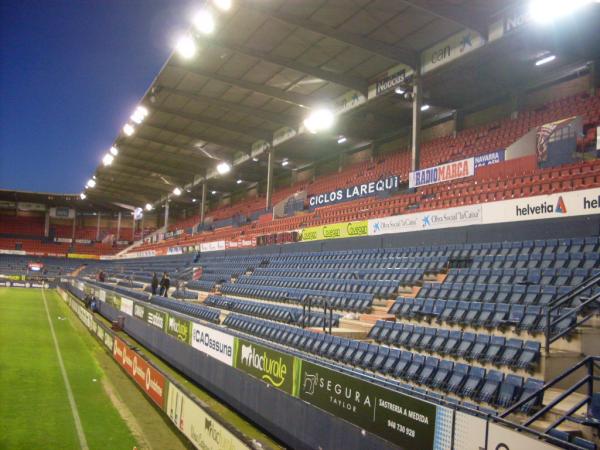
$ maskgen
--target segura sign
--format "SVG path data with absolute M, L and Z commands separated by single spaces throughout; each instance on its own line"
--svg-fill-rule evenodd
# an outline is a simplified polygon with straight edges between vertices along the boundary
M 312 405 L 329 412 L 406 449 L 433 449 L 436 424 L 436 405 L 407 396 L 327 368 L 303 360 L 302 365 L 301 382 L 299 386 L 299 397 Z
M 340 223 L 307 228 L 302 230 L 302 241 L 307 241 L 342 238 L 352 237 L 367 236 L 369 230 L 368 221 L 358 221 L 354 222 Z

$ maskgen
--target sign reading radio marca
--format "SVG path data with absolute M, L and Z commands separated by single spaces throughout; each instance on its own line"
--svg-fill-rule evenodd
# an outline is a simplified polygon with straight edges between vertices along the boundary
M 367 236 L 369 231 L 368 221 L 359 221 L 355 222 L 348 222 L 332 224 L 307 228 L 302 231 L 302 240 L 307 241 L 342 238 L 352 237 Z
M 327 368 L 303 360 L 301 382 L 299 388 L 299 397 L 310 404 L 329 412 L 406 449 L 433 449 L 436 419 L 436 405 L 398 393 Z
M 319 194 L 309 197 L 309 207 L 313 208 L 341 202 L 353 200 L 374 195 L 380 193 L 386 193 L 398 190 L 400 179 L 398 176 L 390 176 L 390 177 L 342 189 L 338 189 L 334 191 Z
M 164 376 L 146 362 L 142 357 L 132 350 L 119 338 L 114 337 L 113 357 L 123 368 L 158 406 L 163 407 L 164 397 L 164 391 L 166 384 Z
M 200 324 L 192 321 L 192 332 L 191 344 L 194 348 L 207 355 L 230 366 L 233 366 L 234 348 L 235 339 L 234 336 Z
M 175 425 L 192 443 L 196 448 L 204 450 L 236 450 L 249 448 L 241 440 L 202 409 L 199 405 L 194 402 L 185 394 L 171 383 L 169 383 L 166 410 L 167 415 Z
M 237 343 L 235 359 L 235 367 L 259 379 L 292 395 L 294 391 L 294 386 L 299 377 L 295 373 L 295 362 L 298 360 L 292 356 L 261 345 L 238 338 Z
M 440 183 L 457 179 L 473 176 L 475 172 L 475 167 L 474 158 L 471 157 L 460 161 L 455 161 L 445 164 L 416 171 L 409 174 L 409 187 L 414 188 L 427 185 Z

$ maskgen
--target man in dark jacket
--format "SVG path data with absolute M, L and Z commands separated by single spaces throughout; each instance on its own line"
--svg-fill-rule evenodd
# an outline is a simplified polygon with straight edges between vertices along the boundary
M 168 274 L 169 273 L 165 273 L 164 284 L 164 296 L 167 297 L 168 297 L 168 293 L 170 286 L 170 278 Z
M 159 283 L 159 281 L 156 272 L 154 272 L 153 275 L 151 283 L 152 295 L 156 295 Z
M 163 272 L 162 279 L 161 277 L 160 284 L 159 283 L 160 287 L 159 295 L 163 296 L 165 292 L 165 288 L 166 272 Z

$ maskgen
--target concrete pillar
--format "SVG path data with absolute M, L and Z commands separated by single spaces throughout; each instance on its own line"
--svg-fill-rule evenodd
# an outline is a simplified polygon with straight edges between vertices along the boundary
M 267 169 L 267 181 L 266 204 L 266 209 L 270 209 L 272 205 L 272 198 L 273 182 L 272 177 L 273 179 L 273 151 L 272 147 L 268 150 Z
M 169 220 L 169 201 L 167 200 L 165 204 L 165 213 L 164 222 L 165 232 L 169 231 L 168 230 Z
M 339 155 L 338 168 L 338 173 L 341 173 L 343 170 L 345 166 L 346 158 L 346 154 L 345 152 L 341 152 Z
M 464 113 L 460 110 L 456 109 L 458 110 L 454 110 L 453 115 L 453 136 L 456 137 L 458 132 L 462 130 L 463 128 L 464 117 Z
M 145 239 L 144 238 L 144 215 L 142 215 L 141 222 L 141 240 Z
M 413 75 L 413 91 L 412 114 L 412 124 L 411 147 L 411 171 L 419 170 L 420 164 L 420 151 L 421 129 L 421 113 L 422 97 L 421 78 L 418 68 Z
M 135 217 L 132 213 L 132 235 L 131 240 L 134 241 L 135 241 L 135 228 L 136 224 Z
M 121 223 L 122 217 L 122 212 L 120 211 L 118 212 L 117 221 L 117 227 L 116 240 L 118 241 L 120 238 Z
M 96 237 L 96 241 L 99 241 L 100 239 L 100 230 L 101 214 L 99 211 L 97 214 L 97 228 Z
M 589 92 L 591 96 L 595 96 L 598 86 L 600 83 L 600 71 L 598 68 L 599 60 L 594 60 L 589 62 L 588 61 L 589 75 Z
M 206 182 L 203 182 L 202 185 L 201 203 L 200 208 L 200 225 L 203 226 L 204 224 L 205 218 L 206 204 L 207 186 Z
M 44 237 L 48 238 L 49 234 L 50 218 L 49 212 L 47 210 L 45 213 L 44 233 Z
M 518 118 L 519 112 L 521 108 L 522 98 L 521 93 L 518 91 L 513 91 L 510 95 L 510 101 L 511 119 L 515 119 Z

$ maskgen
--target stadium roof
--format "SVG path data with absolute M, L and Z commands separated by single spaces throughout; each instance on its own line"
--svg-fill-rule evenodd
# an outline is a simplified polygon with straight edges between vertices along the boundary
M 140 102 L 150 113 L 129 137 L 122 132 L 114 141 L 120 152 L 109 167 L 98 166 L 96 187 L 87 192 L 90 198 L 141 206 L 166 200 L 176 186 L 189 191 L 176 200 L 191 203 L 204 179 L 209 179 L 210 190 L 229 193 L 240 187 L 235 180 L 242 179 L 244 185 L 266 179 L 266 148 L 274 147 L 276 177 L 287 170 L 300 168 L 335 152 L 357 148 L 410 126 L 412 104 L 394 91 L 394 86 L 402 86 L 415 66 L 423 73 L 425 102 L 431 105 L 423 120 L 436 121 L 458 109 L 471 110 L 515 92 L 516 86 L 544 82 L 548 73 L 534 69 L 534 62 L 546 53 L 558 54 L 553 76 L 565 76 L 584 67 L 585 60 L 600 53 L 600 46 L 593 33 L 598 11 L 570 25 L 577 33 L 563 33 L 564 39 L 557 43 L 547 39 L 548 28 L 529 26 L 526 12 L 517 8 L 524 3 L 501 0 L 456 0 L 452 2 L 431 0 L 368 1 L 318 0 L 233 0 L 231 10 L 223 13 L 214 8 L 216 30 L 211 34 L 193 33 L 198 49 L 194 57 L 185 59 L 174 51 Z M 315 135 L 305 132 L 302 121 L 315 107 L 327 107 L 336 112 L 337 124 L 331 132 Z M 234 167 L 228 175 L 217 175 L 215 168 L 222 160 Z M 342 146 L 335 143 L 341 134 L 348 139 Z M 279 163 L 286 158 L 291 162 L 284 168 Z
M 84 200 L 80 199 L 80 194 L 66 194 L 42 192 L 19 191 L 13 190 L 0 189 L 0 200 L 4 205 L 15 204 L 11 207 L 15 208 L 17 203 L 33 203 L 42 204 L 48 206 L 62 206 L 75 208 L 85 211 L 117 211 L 125 209 L 109 201 L 98 199 L 93 200 L 88 198 Z

